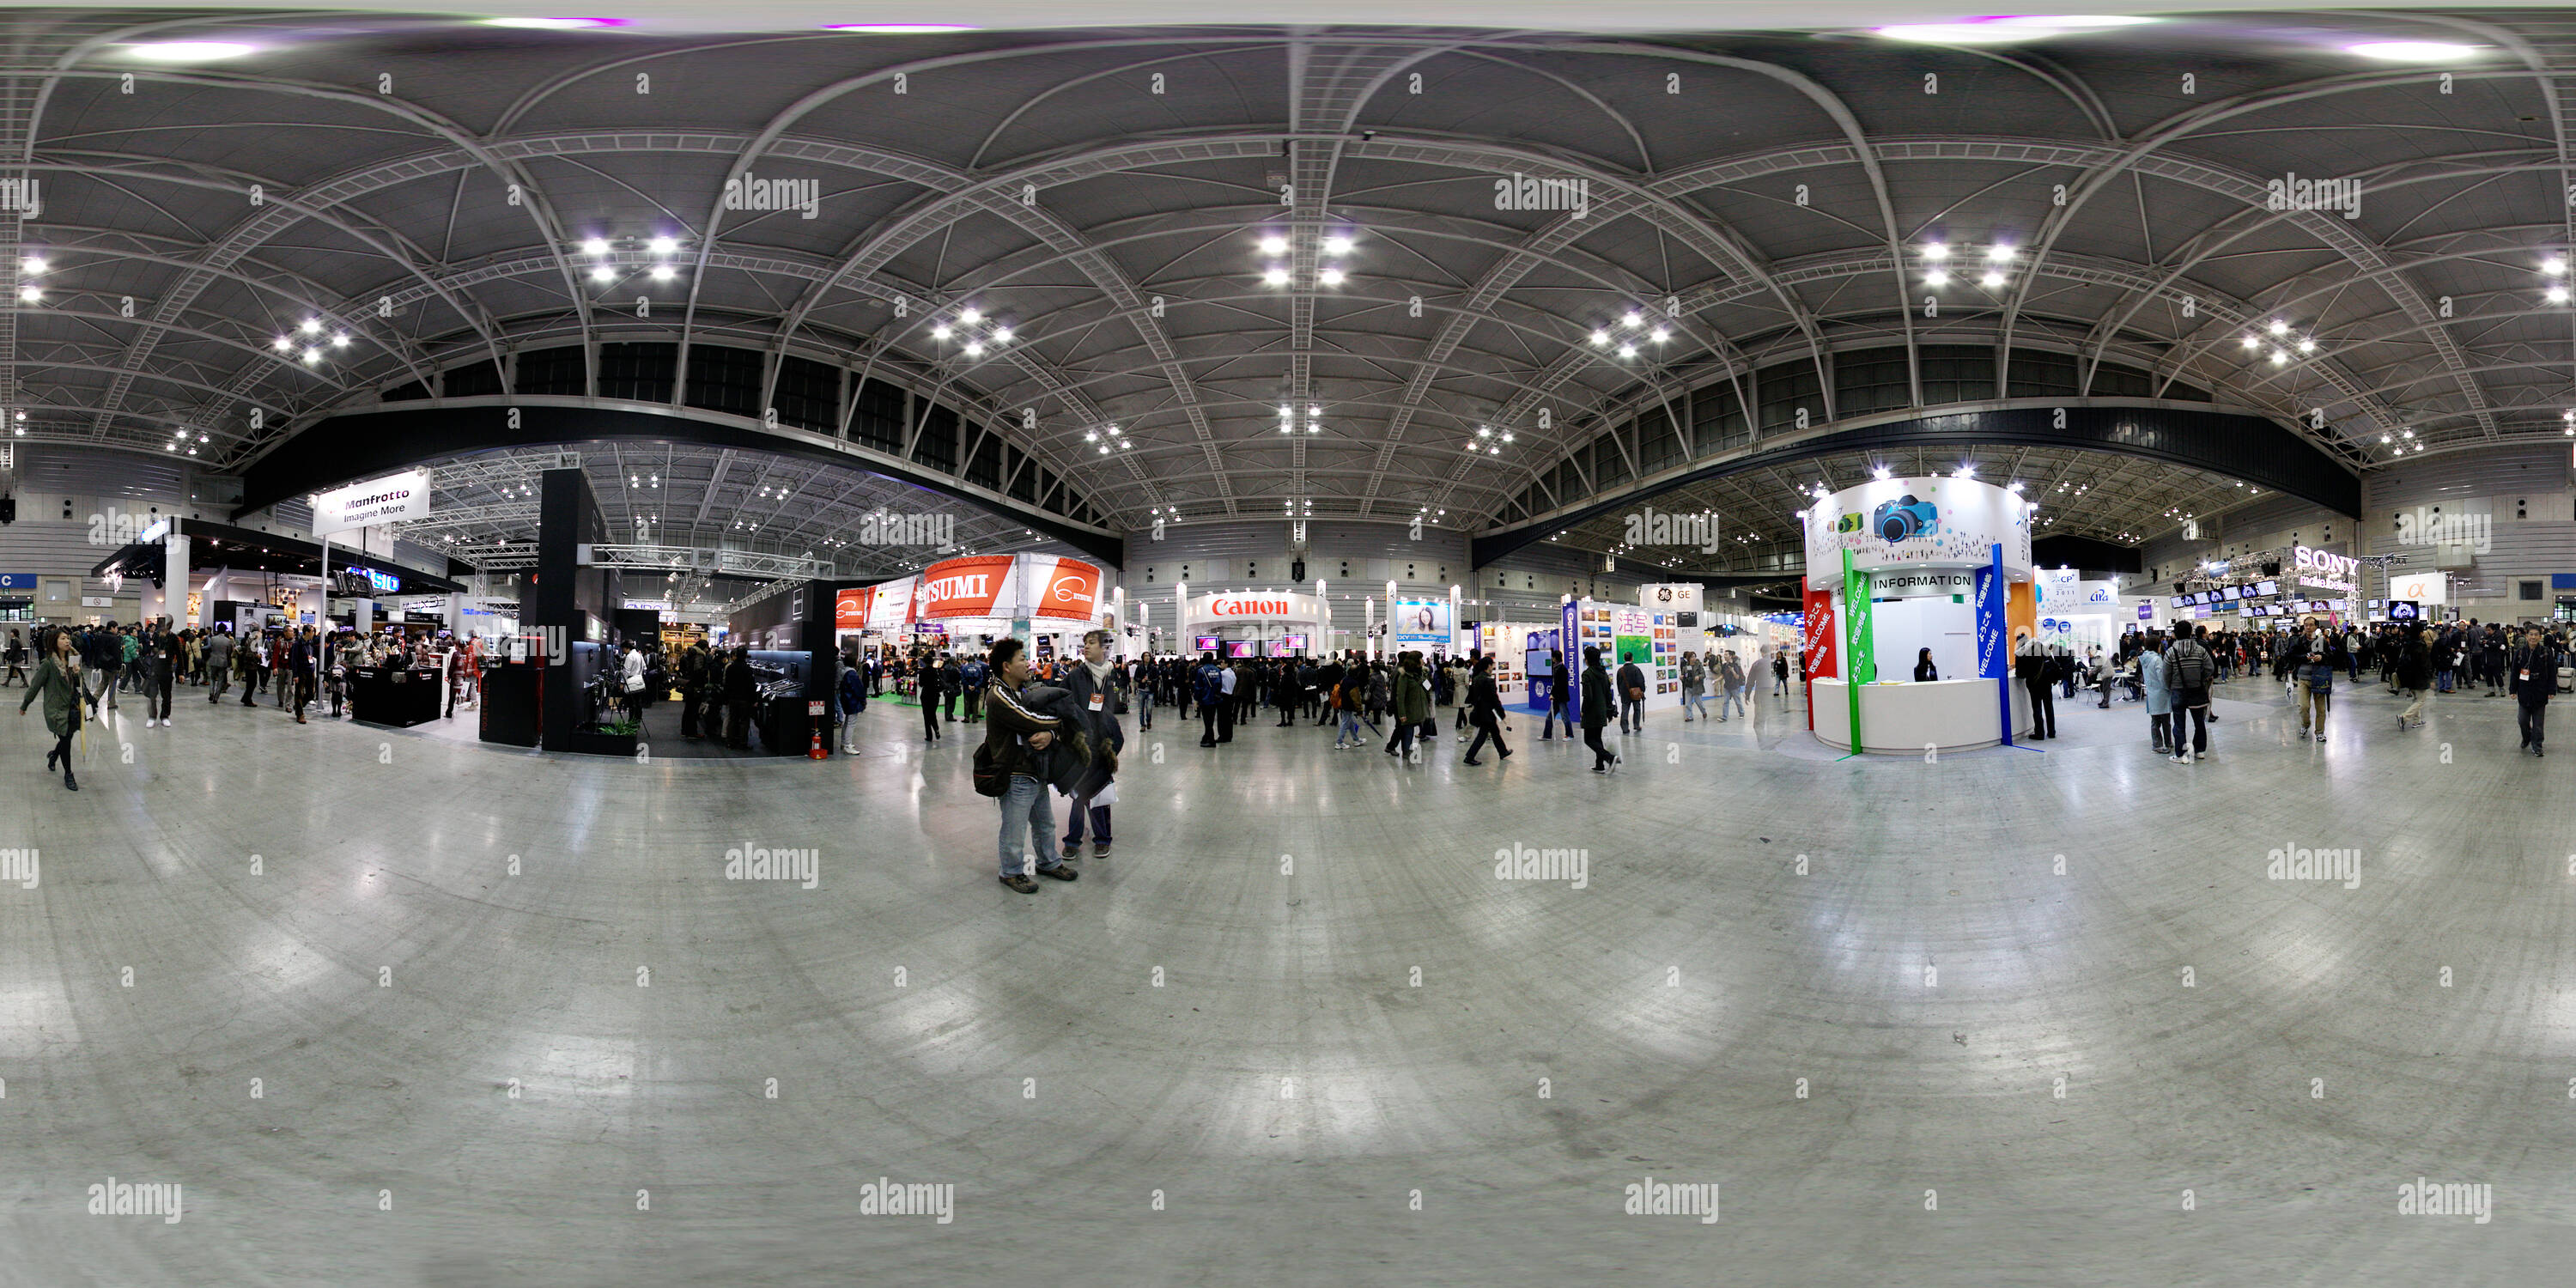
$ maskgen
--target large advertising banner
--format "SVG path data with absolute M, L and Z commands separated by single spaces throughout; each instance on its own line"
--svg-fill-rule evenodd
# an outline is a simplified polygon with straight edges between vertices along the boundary
M 2005 624 L 2005 582 L 1997 569 L 1990 567 L 1975 571 L 1974 624 L 1978 664 L 1977 675 L 1981 678 L 2003 677 L 2009 673 L 2011 657 Z
M 917 620 L 995 617 L 997 604 L 1003 617 L 1013 615 L 1017 601 L 1013 574 L 1018 566 L 1018 556 L 1008 555 L 958 557 L 933 563 L 920 574 L 917 602 Z
M 866 621 L 866 629 L 889 633 L 900 633 L 913 619 L 913 604 L 917 578 L 907 577 L 873 586 Z
M 1615 657 L 1610 664 L 1612 668 L 1633 663 L 1651 673 L 1655 663 L 1653 614 L 1643 609 L 1616 608 L 1612 610 L 1612 633 Z
M 864 630 L 867 626 L 875 587 L 839 589 L 835 595 L 835 632 L 851 632 Z
M 1810 588 L 1804 591 L 1804 615 L 1801 644 L 1805 659 L 1805 674 L 1809 679 L 1838 677 L 1839 672 L 1832 616 L 1832 594 L 1830 590 Z
M 1099 611 L 1102 571 L 1095 565 L 1075 559 L 1043 555 L 1023 555 L 1020 583 L 1031 592 L 1027 610 L 1031 617 L 1095 621 Z
M 1921 477 L 1875 480 L 1820 498 L 1806 512 L 1805 542 L 1809 585 L 1830 589 L 1839 580 L 1843 554 L 1850 553 L 1854 569 L 1871 570 L 1898 565 L 1968 567 L 1991 565 L 1994 547 L 2001 544 L 2006 574 L 2026 573 L 2033 566 L 2028 510 L 2019 494 L 1973 479 Z
M 2436 605 L 2447 604 L 2448 572 L 2430 572 L 2392 575 L 2388 580 L 2387 598 Z
M 1397 650 L 1446 651 L 1452 647 L 1454 639 L 1449 600 L 1437 599 L 1398 599 L 1393 606 L 1393 636 Z
M 425 519 L 431 512 L 432 482 L 430 472 L 421 468 L 324 492 L 314 506 L 310 532 L 317 538 L 378 524 Z

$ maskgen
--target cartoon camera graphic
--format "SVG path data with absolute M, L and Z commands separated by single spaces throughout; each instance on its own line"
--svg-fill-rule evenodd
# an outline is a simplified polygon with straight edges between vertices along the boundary
M 1911 538 L 1930 535 L 1938 530 L 1938 511 L 1933 503 L 1921 501 L 1909 493 L 1895 500 L 1882 503 L 1874 510 L 1871 526 L 1885 542 L 1895 544 Z

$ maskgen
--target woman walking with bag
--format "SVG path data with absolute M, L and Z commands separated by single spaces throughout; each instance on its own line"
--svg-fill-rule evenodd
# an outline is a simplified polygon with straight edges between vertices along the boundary
M 83 698 L 80 689 L 80 665 L 67 632 L 56 632 L 52 637 L 49 653 L 37 668 L 21 707 L 22 717 L 33 701 L 44 700 L 46 725 L 56 738 L 55 746 L 48 754 L 46 766 L 49 773 L 59 760 L 67 790 L 80 790 L 71 764 L 73 735 L 80 729 Z

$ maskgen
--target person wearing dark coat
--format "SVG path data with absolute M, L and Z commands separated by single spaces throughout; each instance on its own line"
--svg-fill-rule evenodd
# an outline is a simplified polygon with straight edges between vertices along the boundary
M 842 719 L 841 748 L 844 754 L 857 754 L 855 717 L 864 710 L 869 692 L 865 670 L 853 658 L 845 660 L 838 684 L 838 696 Z
M 2398 715 L 2399 729 L 2420 728 L 2423 723 L 2420 714 L 2426 691 L 2432 683 L 2431 629 L 2409 633 L 2397 651 L 2394 679 L 2397 687 L 2411 698 L 2410 705 Z
M 2507 661 L 2507 683 L 2517 702 L 2517 722 L 2522 738 L 2521 746 L 2542 757 L 2547 702 L 2556 689 L 2560 666 L 2560 653 L 2545 639 L 2540 626 L 2526 627 L 2523 643 L 2513 649 Z
M 1034 894 L 1038 887 L 1027 875 L 1031 848 L 1038 852 L 1037 875 L 1068 882 L 1078 880 L 1078 872 L 1054 853 L 1054 831 L 1046 788 L 1067 762 L 1080 773 L 1079 755 L 1059 755 L 1058 737 L 1073 741 L 1073 727 L 1062 716 L 1046 714 L 1029 704 L 1041 699 L 1049 710 L 1061 710 L 1070 697 L 1064 690 L 1028 685 L 1030 669 L 1021 640 L 1006 637 L 995 644 L 988 659 L 989 682 L 983 706 L 987 724 L 981 759 L 1008 784 L 998 803 L 1000 809 L 999 882 L 1021 894 Z
M 49 773 L 59 761 L 66 789 L 79 791 L 71 760 L 71 741 L 80 726 L 85 697 L 81 690 L 81 666 L 67 633 L 53 634 L 44 660 L 39 664 L 21 704 L 22 717 L 30 705 L 41 698 L 48 730 L 55 735 L 56 742 L 45 763 Z
M 1646 691 L 1646 680 L 1642 669 L 1634 662 L 1622 663 L 1617 673 L 1617 698 L 1619 702 L 1619 718 L 1623 734 L 1642 734 L 1643 708 Z
M 1490 738 L 1500 758 L 1507 760 L 1512 754 L 1502 737 L 1503 708 L 1497 687 L 1492 677 L 1492 658 L 1479 654 L 1475 660 L 1472 676 L 1468 684 L 1465 705 L 1471 724 L 1477 731 L 1464 759 L 1466 765 L 1480 765 L 1477 754 Z
M 1581 678 L 1580 717 L 1584 730 L 1584 741 L 1596 756 L 1593 772 L 1608 772 L 1620 759 L 1606 749 L 1601 740 L 1603 728 L 1612 717 L 1615 707 L 1609 675 L 1603 668 L 1598 646 L 1586 646 L 1583 653 L 1585 665 Z
M 947 671 L 933 659 L 924 664 L 917 682 L 916 695 L 925 719 L 926 741 L 937 741 L 941 735 L 941 700 L 946 689 Z
M 726 745 L 737 750 L 748 750 L 753 706 L 757 697 L 757 678 L 750 664 L 747 648 L 737 647 L 724 669 L 721 692 L 724 701 Z
M 1117 752 L 1124 747 L 1124 735 L 1115 715 L 1124 686 L 1124 674 L 1108 660 L 1109 631 L 1097 629 L 1085 633 L 1081 654 L 1064 672 L 1062 686 L 1070 699 L 1080 737 L 1067 740 L 1075 745 L 1087 745 L 1088 763 L 1069 790 L 1069 818 L 1062 853 L 1066 859 L 1077 858 L 1089 823 L 1095 858 L 1108 856 L 1112 845 L 1112 803 L 1096 800 L 1113 786 Z

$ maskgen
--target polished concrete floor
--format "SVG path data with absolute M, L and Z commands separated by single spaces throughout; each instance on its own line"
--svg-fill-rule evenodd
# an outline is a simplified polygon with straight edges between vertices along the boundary
M 1027 897 L 994 882 L 994 810 L 968 783 L 974 728 L 926 748 L 912 708 L 874 706 L 856 759 L 572 760 L 182 699 L 176 728 L 94 727 L 74 795 L 42 773 L 39 717 L 0 718 L 0 849 L 37 848 L 40 879 L 0 889 L 0 1285 L 1251 1284 L 2527 1284 L 2562 1281 L 2576 1230 L 2576 739 L 2547 761 L 2517 754 L 2508 701 L 2453 695 L 2402 734 L 2376 686 L 2348 687 L 2327 743 L 2296 741 L 2277 685 L 2226 685 L 2216 760 L 2185 768 L 2149 756 L 2137 707 L 2061 707 L 2073 736 L 2050 751 L 1836 761 L 1798 755 L 1800 712 L 1765 699 L 1753 726 L 1654 719 L 1612 777 L 1520 716 L 1511 761 L 1468 769 L 1448 737 L 1418 766 L 1257 720 L 1212 752 L 1171 718 L 1130 746 L 1113 854 Z M 90 1184 L 181 1184 L 183 1219 L 87 1213 Z M 1718 1184 L 1719 1219 L 1623 1212 L 1628 1184 Z M 2400 1214 L 2400 1185 L 2491 1185 L 2492 1218 Z M 2268 878 L 2269 850 L 2357 850 L 2357 883 Z M 728 848 L 814 851 L 816 881 L 726 879 Z M 953 1187 L 952 1216 L 862 1214 L 877 1180 Z M 1498 880 L 1496 850 L 1581 850 L 1584 880 Z

